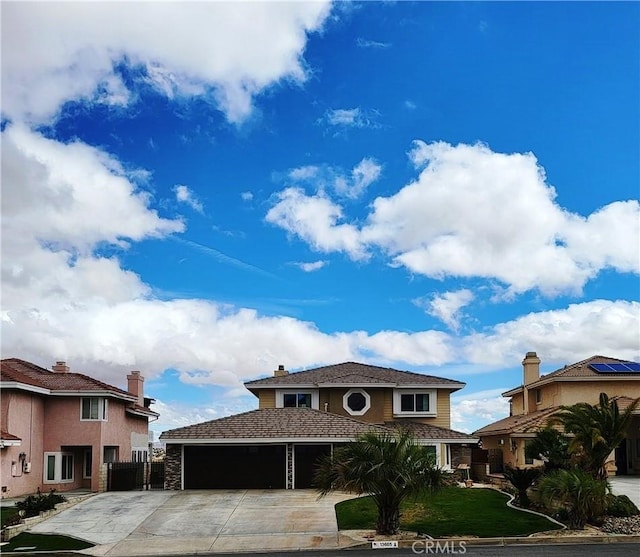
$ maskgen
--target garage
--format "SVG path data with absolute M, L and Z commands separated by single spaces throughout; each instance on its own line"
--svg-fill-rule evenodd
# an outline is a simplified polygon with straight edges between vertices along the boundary
M 284 489 L 286 480 L 286 454 L 285 445 L 220 446 L 194 446 L 184 445 L 184 489 Z
M 297 489 L 308 489 L 313 487 L 313 478 L 318 460 L 324 456 L 331 454 L 331 445 L 300 445 L 298 444 L 294 446 L 294 487 Z

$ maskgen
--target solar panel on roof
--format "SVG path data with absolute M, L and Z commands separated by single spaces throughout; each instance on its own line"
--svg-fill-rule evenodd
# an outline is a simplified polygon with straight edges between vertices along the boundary
M 590 364 L 590 367 L 599 373 L 640 373 L 640 363 L 632 362 L 627 362 L 623 363 L 610 363 L 612 364 L 600 363 Z

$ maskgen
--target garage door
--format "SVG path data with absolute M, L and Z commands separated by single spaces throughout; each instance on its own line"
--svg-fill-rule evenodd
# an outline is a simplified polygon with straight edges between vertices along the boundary
M 329 455 L 331 451 L 330 445 L 295 445 L 294 450 L 294 487 L 297 489 L 307 489 L 313 487 L 313 478 L 318 459 L 325 455 Z
M 184 489 L 285 489 L 286 467 L 286 459 L 285 446 L 281 445 L 263 446 L 184 446 Z

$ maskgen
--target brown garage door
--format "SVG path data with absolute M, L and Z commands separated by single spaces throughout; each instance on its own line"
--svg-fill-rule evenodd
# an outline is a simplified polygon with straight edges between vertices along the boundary
M 269 445 L 265 446 L 184 446 L 184 489 L 281 489 L 285 488 L 286 466 L 286 454 L 284 445 Z
M 326 455 L 329 455 L 331 451 L 331 445 L 294 445 L 294 452 L 295 481 L 294 486 L 297 489 L 307 489 L 313 487 L 313 478 L 318 459 Z

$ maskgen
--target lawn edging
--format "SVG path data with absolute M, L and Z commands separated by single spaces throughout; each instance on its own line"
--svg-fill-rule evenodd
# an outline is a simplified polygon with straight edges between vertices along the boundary
M 567 529 L 566 525 L 547 515 L 534 510 L 528 509 L 514 505 L 513 502 L 515 499 L 515 495 L 501 490 L 495 487 L 491 487 L 491 488 L 510 497 L 506 504 L 508 507 L 513 509 L 543 517 L 554 523 L 558 525 L 563 529 Z
M 40 512 L 38 516 L 31 517 L 22 519 L 20 524 L 5 527 L 2 531 L 2 541 L 6 542 L 22 532 L 49 518 L 56 515 L 65 510 L 95 495 L 95 493 L 89 493 L 87 494 L 74 497 L 56 505 L 54 509 Z

